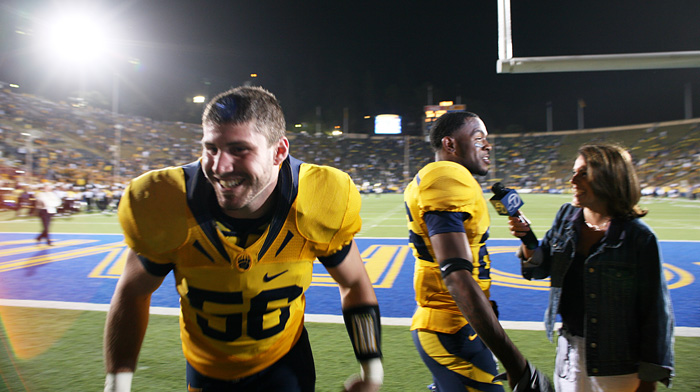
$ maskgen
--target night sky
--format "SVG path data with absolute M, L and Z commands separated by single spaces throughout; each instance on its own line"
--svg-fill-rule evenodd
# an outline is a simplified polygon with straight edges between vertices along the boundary
M 279 97 L 289 123 L 315 122 L 318 107 L 325 126 L 340 125 L 346 107 L 352 130 L 367 130 L 363 116 L 390 113 L 402 115 L 407 132 L 417 135 L 423 106 L 427 104 L 430 85 L 434 105 L 443 100 L 459 101 L 483 117 L 491 133 L 546 130 L 545 106 L 552 102 L 555 131 L 577 128 L 577 101 L 585 100 L 585 127 L 599 127 L 684 119 L 684 85 L 692 86 L 694 118 L 700 116 L 700 69 L 684 69 L 497 75 L 498 41 L 496 0 L 446 1 L 277 1 L 194 0 L 90 1 L 82 8 L 95 10 L 111 25 L 118 26 L 120 40 L 110 55 L 108 64 L 86 70 L 64 70 L 39 50 L 32 35 L 19 35 L 15 29 L 37 33 L 50 17 L 41 15 L 53 7 L 66 8 L 69 2 L 26 0 L 0 2 L 0 80 L 20 84 L 23 91 L 58 99 L 81 89 L 98 91 L 110 100 L 113 74 L 119 74 L 120 111 L 161 120 L 197 122 L 201 107 L 186 101 L 197 93 L 211 96 L 230 87 L 250 83 L 268 88 Z M 700 0 L 537 1 L 512 1 L 514 55 L 518 57 L 700 50 Z M 139 58 L 140 66 L 127 65 L 127 58 Z

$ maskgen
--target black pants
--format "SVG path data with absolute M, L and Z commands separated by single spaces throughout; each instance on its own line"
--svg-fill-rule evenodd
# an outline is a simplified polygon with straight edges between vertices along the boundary
M 39 216 L 42 222 L 43 230 L 40 234 L 35 240 L 40 241 L 44 237 L 50 246 L 51 242 L 49 236 L 49 228 L 52 216 L 53 215 L 49 213 L 44 209 L 39 209 Z
M 299 340 L 286 355 L 270 367 L 248 377 L 232 381 L 210 378 L 196 371 L 191 365 L 187 362 L 187 375 L 188 391 L 207 392 L 255 392 L 259 391 L 274 392 L 313 392 L 315 387 L 315 366 L 306 328 L 304 329 Z

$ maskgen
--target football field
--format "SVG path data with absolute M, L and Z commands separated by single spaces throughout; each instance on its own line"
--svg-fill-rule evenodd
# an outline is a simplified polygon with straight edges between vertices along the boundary
M 0 223 L 0 391 L 40 391 L 60 388 L 71 390 L 100 390 L 103 379 L 101 343 L 105 312 L 123 265 L 126 248 L 115 216 L 95 213 L 56 218 L 52 227 L 54 246 L 36 245 L 34 238 L 39 229 L 38 217 L 13 219 L 14 212 L 5 212 Z M 363 228 L 357 239 L 365 264 L 378 296 L 383 318 L 383 340 L 386 372 L 385 391 L 424 391 L 431 378 L 415 352 L 407 326 L 414 307 L 412 282 L 413 258 L 407 245 L 404 209 L 401 195 L 363 195 Z M 641 205 L 651 211 L 645 221 L 654 229 L 661 241 L 666 277 L 672 295 L 677 326 L 675 391 L 700 391 L 700 366 L 692 356 L 700 347 L 700 284 L 695 280 L 700 274 L 700 203 L 696 201 L 665 199 L 645 199 Z M 507 234 L 506 220 L 491 209 L 491 234 L 488 246 L 493 263 L 492 298 L 498 302 L 502 321 L 510 336 L 532 361 L 549 374 L 553 371 L 554 346 L 545 338 L 541 320 L 546 304 L 548 281 L 526 281 L 520 277 L 518 264 L 513 254 L 519 242 Z M 342 322 L 337 287 L 318 263 L 314 268 L 312 285 L 307 294 L 307 323 L 316 360 L 319 391 L 337 391 L 345 377 L 358 369 Z M 134 391 L 159 391 L 184 390 L 184 362 L 180 348 L 177 317 L 178 300 L 171 275 L 153 297 L 152 317 L 134 380 Z M 560 205 L 570 199 L 565 195 L 522 195 L 526 205 L 522 208 L 540 238 L 548 228 Z

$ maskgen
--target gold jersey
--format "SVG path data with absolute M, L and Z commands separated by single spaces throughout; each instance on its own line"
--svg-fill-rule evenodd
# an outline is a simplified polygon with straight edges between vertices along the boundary
M 411 330 L 422 329 L 445 333 L 455 333 L 467 323 L 445 285 L 430 240 L 428 230 L 424 217 L 427 212 L 450 212 L 467 213 L 467 218 L 463 223 L 472 253 L 474 263 L 473 276 L 488 297 L 491 284 L 490 273 L 490 260 L 485 244 L 487 238 L 490 221 L 487 204 L 480 186 L 467 169 L 458 163 L 447 161 L 437 161 L 429 164 L 422 168 L 405 189 L 404 197 L 407 213 L 409 236 L 409 242 L 416 260 L 414 275 L 414 288 L 416 295 L 417 309 L 412 320 Z
M 276 362 L 290 350 L 302 333 L 305 304 L 304 293 L 311 284 L 313 263 L 317 257 L 328 257 L 350 244 L 361 226 L 359 214 L 361 201 L 359 193 L 348 175 L 330 167 L 307 164 L 290 157 L 280 167 L 277 201 L 270 225 L 255 242 L 246 247 L 238 247 L 221 233 L 210 208 L 218 208 L 213 189 L 203 175 L 199 161 L 184 166 L 149 172 L 132 181 L 122 198 L 119 208 L 119 216 L 127 244 L 136 252 L 149 272 L 163 276 L 173 269 L 181 306 L 180 322 L 183 351 L 188 362 L 199 372 L 210 377 L 229 380 L 245 377 L 260 371 Z

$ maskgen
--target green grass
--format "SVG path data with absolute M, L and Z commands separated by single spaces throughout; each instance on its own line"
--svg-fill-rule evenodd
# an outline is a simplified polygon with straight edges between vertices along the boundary
M 51 390 L 92 391 L 101 390 L 104 378 L 102 355 L 102 335 L 106 313 L 102 312 L 10 307 L 0 306 L 0 391 L 47 391 Z M 181 352 L 177 317 L 153 315 L 151 319 L 133 383 L 133 391 L 165 391 L 184 390 L 185 365 Z M 317 367 L 317 391 L 339 391 L 343 380 L 358 369 L 344 326 L 340 324 L 307 323 Z M 383 326 L 383 348 L 385 355 L 385 391 L 426 391 L 425 386 L 431 382 L 430 374 L 417 355 L 407 327 Z M 700 228 L 697 222 L 699 202 L 695 201 L 663 199 L 644 199 L 643 206 L 651 211 L 646 220 L 662 240 L 697 240 L 700 236 Z M 401 195 L 363 196 L 363 229 L 359 237 L 406 237 L 404 210 Z M 700 338 L 676 337 L 676 374 L 673 391 L 700 391 L 700 362 L 694 357 L 700 350 Z M 547 340 L 543 331 L 508 330 L 509 335 L 521 351 L 549 376 L 553 371 L 555 346 Z M 55 218 L 52 232 L 75 233 L 119 233 L 119 227 L 115 215 L 82 214 L 69 217 Z M 522 209 L 532 221 L 534 229 L 539 236 L 544 235 L 560 205 L 571 198 L 565 195 L 523 195 L 526 204 Z M 39 232 L 39 223 L 36 217 L 14 219 L 14 212 L 2 212 L 0 216 L 0 232 Z M 504 217 L 497 216 L 492 209 L 492 238 L 509 238 Z
M 0 391 L 46 391 L 59 389 L 74 391 L 99 391 L 103 382 L 103 369 L 101 347 L 101 339 L 105 313 L 100 312 L 0 307 L 5 324 L 12 323 L 25 326 L 20 333 L 15 333 L 10 340 L 5 329 L 0 330 Z M 155 392 L 184 390 L 184 360 L 181 353 L 177 318 L 173 316 L 155 316 L 151 318 L 133 384 L 133 391 Z M 339 391 L 343 379 L 358 369 L 343 325 L 333 324 L 307 323 L 315 358 L 318 378 L 317 391 Z M 386 379 L 383 391 L 426 391 L 425 386 L 431 382 L 430 374 L 419 358 L 406 327 L 383 326 L 383 344 Z M 700 349 L 700 338 L 676 337 L 677 375 L 674 380 L 673 391 L 699 391 L 700 362 L 695 360 L 695 355 Z M 554 363 L 554 345 L 548 342 L 541 331 L 521 331 L 509 330 L 509 335 L 522 352 L 548 375 L 552 375 Z M 12 349 L 19 351 L 35 351 L 31 357 L 18 357 Z M 61 335 L 53 336 L 46 330 L 59 328 Z
M 643 208 L 648 209 L 650 213 L 643 220 L 654 229 L 660 240 L 700 240 L 700 226 L 697 222 L 700 217 L 700 200 L 657 198 L 643 198 L 640 204 Z M 381 196 L 371 195 L 363 195 L 363 204 L 361 213 L 363 221 L 363 227 L 357 237 L 380 238 L 407 238 L 405 211 L 402 194 L 382 194 Z M 86 213 L 63 217 L 55 217 L 50 231 L 58 233 L 121 233 L 118 222 L 115 214 Z M 561 205 L 571 200 L 571 195 L 521 194 L 525 204 L 521 210 L 532 222 L 533 229 L 540 238 L 550 226 L 556 213 Z M 16 218 L 13 211 L 0 212 L 0 232 L 41 232 L 38 217 L 24 217 Z M 508 232 L 506 217 L 498 216 L 489 202 L 491 217 L 491 238 L 512 238 Z
M 651 226 L 661 240 L 700 240 L 700 225 L 697 221 L 700 217 L 700 200 L 656 198 L 643 198 L 640 205 L 650 211 L 643 221 Z M 403 238 L 407 237 L 405 210 L 403 204 L 403 196 L 399 194 L 384 194 L 379 197 L 372 195 L 363 196 L 362 216 L 363 220 L 363 228 L 358 236 L 375 238 L 398 237 Z M 563 194 L 559 195 L 539 194 L 520 194 L 525 204 L 521 210 L 532 223 L 533 229 L 540 239 L 548 229 L 561 205 L 571 200 L 571 195 Z M 490 238 L 512 238 L 507 229 L 507 218 L 497 214 L 489 202 L 491 217 Z

